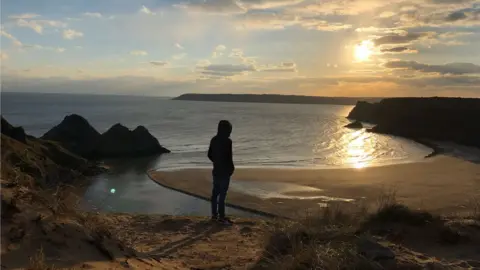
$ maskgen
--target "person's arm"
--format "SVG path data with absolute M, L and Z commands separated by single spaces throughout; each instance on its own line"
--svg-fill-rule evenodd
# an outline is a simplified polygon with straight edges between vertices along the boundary
M 208 153 L 207 155 L 210 161 L 213 162 L 212 147 L 212 141 L 211 139 L 209 146 Z
M 233 161 L 233 156 L 232 145 L 232 141 L 229 139 L 228 151 L 227 155 L 230 167 L 230 175 L 234 174 L 235 168 Z

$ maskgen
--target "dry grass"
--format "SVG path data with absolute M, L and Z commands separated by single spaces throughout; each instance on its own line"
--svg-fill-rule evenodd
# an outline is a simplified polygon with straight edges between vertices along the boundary
M 45 256 L 43 251 L 43 247 L 39 248 L 36 253 L 31 257 L 30 258 L 30 264 L 28 268 L 26 269 L 31 270 L 53 270 L 56 268 L 52 265 L 53 266 L 48 266 L 45 261 Z
M 390 191 L 379 195 L 377 208 L 370 214 L 364 206 L 346 208 L 339 205 L 332 205 L 326 208 L 320 213 L 316 215 L 310 215 L 303 219 L 295 221 L 277 221 L 272 223 L 270 233 L 266 246 L 262 261 L 256 269 L 383 269 L 379 262 L 366 258 L 358 248 L 357 244 L 360 238 L 371 238 L 372 234 L 382 237 L 375 232 L 378 228 L 382 229 L 389 228 L 389 224 L 415 228 L 420 231 L 425 230 L 437 237 L 432 240 L 439 244 L 445 234 L 446 227 L 443 220 L 426 212 L 410 209 L 397 201 L 395 191 Z M 402 269 L 411 269 L 407 267 Z
M 258 269 L 372 269 L 376 263 L 369 261 L 359 254 L 354 243 L 357 238 L 355 234 L 357 228 L 365 214 L 365 208 L 360 208 L 355 211 L 352 209 L 345 210 L 339 205 L 334 204 L 326 208 L 316 215 L 310 215 L 305 218 L 298 221 L 277 221 L 273 222 L 262 262 L 259 264 Z
M 470 205 L 471 205 L 470 208 L 472 209 L 471 214 L 472 218 L 479 220 L 480 220 L 480 196 L 478 197 L 472 198 Z

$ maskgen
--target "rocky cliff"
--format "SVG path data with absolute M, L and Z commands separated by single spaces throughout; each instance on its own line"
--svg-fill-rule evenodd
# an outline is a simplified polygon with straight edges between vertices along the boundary
M 161 146 L 156 138 L 144 127 L 140 126 L 132 131 L 120 124 L 116 124 L 104 133 L 100 134 L 94 127 L 90 125 L 86 119 L 78 115 L 73 114 L 65 117 L 60 124 L 54 127 L 42 136 L 42 139 L 59 142 L 65 148 L 85 158 L 127 157 L 151 155 L 169 153 L 169 150 Z
M 80 157 L 61 147 L 58 143 L 50 141 L 38 139 L 24 134 L 22 128 L 16 127 L 12 127 L 6 120 L 2 118 L 1 150 L 2 172 L 2 176 L 3 180 L 12 180 L 12 185 L 17 185 L 22 184 L 30 186 L 50 187 L 70 183 L 83 176 L 96 174 L 102 170 L 93 163 L 85 159 Z M 29 177 L 18 177 L 18 175 L 26 175 Z M 17 132 L 12 132 L 15 128 Z
M 470 146 L 480 147 L 480 99 L 454 98 L 393 98 L 389 99 L 385 99 L 377 103 L 358 102 L 354 109 L 349 113 L 348 118 L 365 122 L 376 124 L 370 131 L 380 133 L 396 135 L 416 139 L 427 139 L 443 141 L 449 141 Z

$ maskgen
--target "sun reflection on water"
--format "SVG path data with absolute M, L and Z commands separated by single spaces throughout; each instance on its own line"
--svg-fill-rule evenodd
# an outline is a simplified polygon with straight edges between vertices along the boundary
M 374 151 L 374 137 L 372 137 L 363 129 L 362 129 L 346 135 L 344 138 L 344 143 L 346 146 L 346 151 L 344 159 L 344 163 L 352 166 L 355 168 L 360 169 L 370 166 L 373 159 L 372 154 Z

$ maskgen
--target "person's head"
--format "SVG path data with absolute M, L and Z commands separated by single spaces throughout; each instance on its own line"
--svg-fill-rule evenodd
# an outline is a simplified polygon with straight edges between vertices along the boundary
M 221 120 L 220 122 L 219 120 L 218 126 L 217 135 L 224 137 L 229 137 L 232 131 L 232 126 L 230 122 L 226 120 Z

